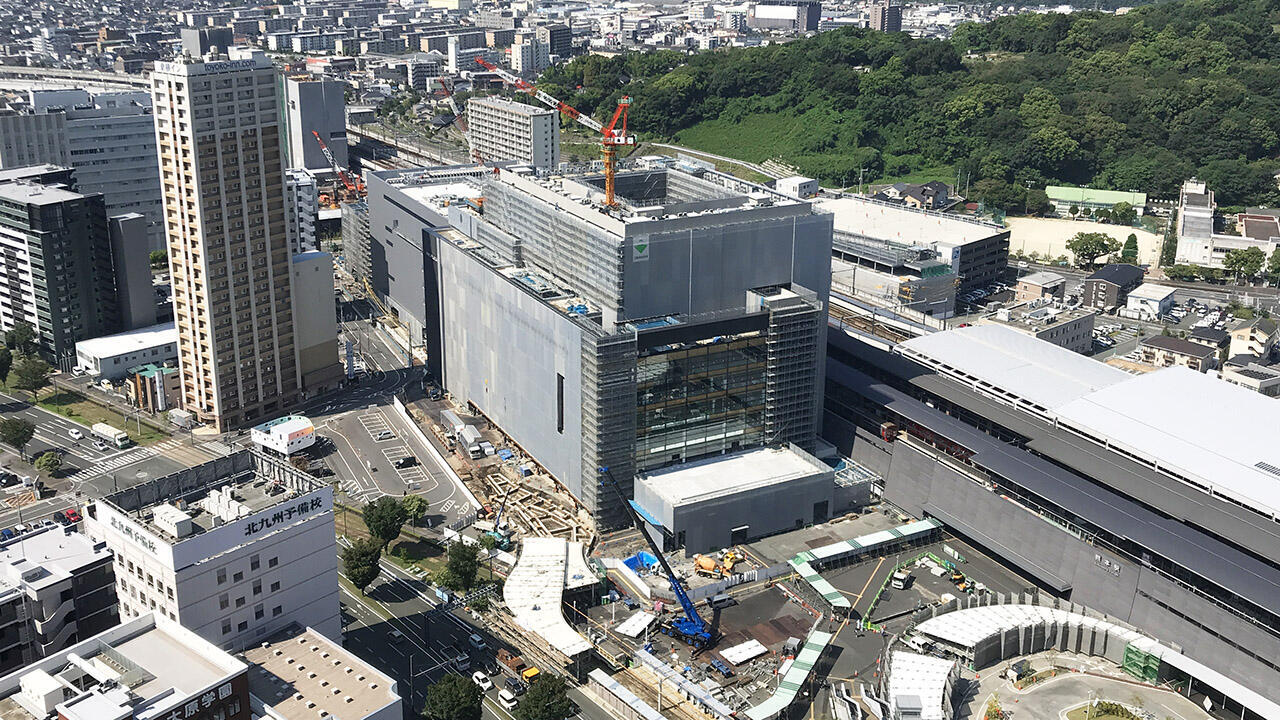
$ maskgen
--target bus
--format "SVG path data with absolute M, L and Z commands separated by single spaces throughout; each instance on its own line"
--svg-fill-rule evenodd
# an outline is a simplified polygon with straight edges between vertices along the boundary
M 120 449 L 128 447 L 132 442 L 126 433 L 111 426 L 105 423 L 95 423 L 91 428 L 91 433 L 94 437 L 99 439 Z

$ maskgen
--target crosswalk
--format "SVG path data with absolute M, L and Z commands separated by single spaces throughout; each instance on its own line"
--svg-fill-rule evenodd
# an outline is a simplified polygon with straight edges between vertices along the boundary
M 82 469 L 70 476 L 72 483 L 81 482 L 104 475 L 155 456 L 160 455 L 176 460 L 190 466 L 197 465 L 222 456 L 217 450 L 200 445 L 192 445 L 180 438 L 171 438 L 150 446 L 136 447 L 105 459 L 94 462 L 90 467 Z
M 103 460 L 96 461 L 90 467 L 82 469 L 70 476 L 70 480 L 74 483 L 94 478 L 153 456 L 158 453 L 152 447 L 138 447 Z

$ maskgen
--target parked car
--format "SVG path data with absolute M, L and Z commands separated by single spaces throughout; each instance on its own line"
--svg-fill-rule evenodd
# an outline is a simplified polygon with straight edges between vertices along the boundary
M 494 688 L 493 684 L 483 671 L 477 671 L 472 674 L 472 681 L 480 688 L 482 692 L 486 692 Z
M 52 516 L 54 521 L 62 525 L 69 525 L 70 521 L 67 519 L 66 514 L 62 511 L 56 511 Z
M 498 694 L 498 701 L 506 710 L 514 710 L 518 703 L 516 697 L 506 689 L 501 689 Z
M 72 508 L 65 511 L 65 516 L 70 523 L 74 524 L 82 521 L 83 518 L 77 510 Z
M 375 440 L 379 441 L 383 441 L 391 439 L 395 437 L 393 432 L 389 430 L 384 430 L 377 433 Z
M 406 468 L 415 465 L 417 462 L 415 456 L 407 455 L 397 459 L 393 465 L 397 468 Z
M 5 528 L 0 531 L 0 539 L 7 540 L 13 539 L 16 536 L 13 530 L 9 528 Z

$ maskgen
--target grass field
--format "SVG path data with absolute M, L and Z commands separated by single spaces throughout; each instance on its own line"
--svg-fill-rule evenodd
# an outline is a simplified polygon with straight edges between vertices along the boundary
M 445 548 L 434 541 L 415 535 L 407 525 L 397 540 L 392 542 L 383 556 L 404 569 L 418 568 L 426 571 L 424 578 L 428 580 L 436 576 L 447 567 L 447 552 Z M 344 535 L 350 539 L 370 537 L 359 510 L 340 505 L 336 509 L 337 518 L 335 528 L 338 535 Z M 477 576 L 477 583 L 482 584 L 495 578 L 491 575 L 483 562 Z
M 134 442 L 140 445 L 150 445 L 168 438 L 170 436 L 143 424 L 139 433 L 137 421 L 126 424 L 126 418 L 120 413 L 92 402 L 80 393 L 70 391 L 45 389 L 41 394 L 36 403 L 41 408 L 76 421 L 85 425 L 92 425 L 99 422 L 109 424 L 118 429 L 124 430 Z
M 768 113 L 761 113 L 748 116 L 738 123 L 718 119 L 705 121 L 679 132 L 676 138 L 677 143 L 696 149 L 758 163 L 774 157 L 799 154 L 798 136 L 804 132 L 803 123 L 798 123 L 794 117 Z

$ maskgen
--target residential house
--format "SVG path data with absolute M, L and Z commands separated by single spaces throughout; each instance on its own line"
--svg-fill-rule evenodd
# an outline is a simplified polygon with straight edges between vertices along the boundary
M 1269 355 L 1280 337 L 1280 327 L 1274 319 L 1266 318 L 1258 318 L 1246 325 L 1231 331 L 1230 356 L 1251 355 L 1257 357 L 1265 357 Z
M 1019 278 L 1015 287 L 1015 302 L 1025 302 L 1043 297 L 1051 297 L 1060 300 L 1064 297 L 1066 285 L 1064 277 L 1056 273 L 1045 271 L 1040 271 Z
M 1177 337 L 1159 335 L 1143 339 L 1140 348 L 1144 363 L 1161 367 L 1181 365 L 1203 373 L 1215 366 L 1216 352 L 1212 348 Z
M 1128 294 L 1143 283 L 1144 272 L 1139 267 L 1127 264 L 1109 264 L 1096 271 L 1085 280 L 1082 301 L 1083 306 L 1104 310 L 1126 304 Z
M 873 199 L 901 204 L 920 209 L 941 209 L 946 207 L 951 203 L 950 189 L 946 184 L 938 181 L 931 181 L 923 184 L 903 183 L 896 183 L 873 195 Z

